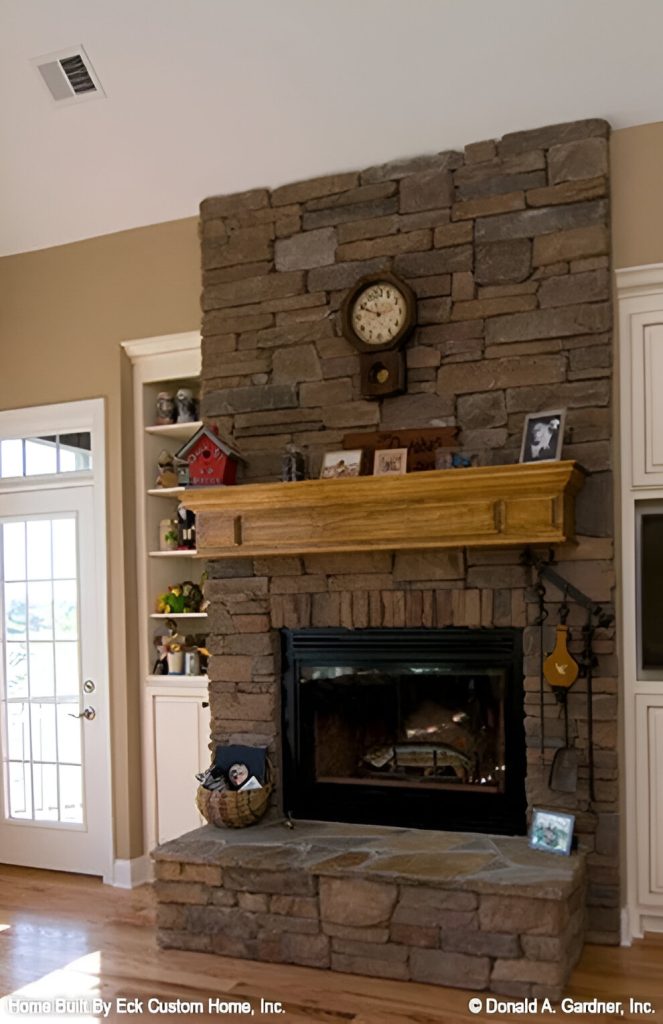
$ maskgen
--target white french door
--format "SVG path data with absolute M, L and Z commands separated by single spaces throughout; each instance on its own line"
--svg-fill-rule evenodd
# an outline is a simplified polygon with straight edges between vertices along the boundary
M 93 485 L 79 485 L 0 493 L 0 751 L 2 766 L 0 793 L 0 862 L 94 874 L 108 874 L 111 831 L 106 674 L 106 635 L 101 588 L 105 576 L 98 565 L 99 538 L 95 536 L 95 506 Z

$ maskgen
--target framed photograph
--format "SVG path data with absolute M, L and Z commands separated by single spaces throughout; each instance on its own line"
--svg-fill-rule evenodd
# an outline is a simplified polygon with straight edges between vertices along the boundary
M 534 808 L 529 835 L 529 845 L 532 849 L 569 856 L 571 848 L 574 828 L 575 816 L 570 814 L 543 810 Z
M 360 475 L 363 449 L 339 451 L 324 453 L 320 477 L 322 479 L 354 477 Z
M 376 450 L 374 456 L 373 475 L 405 474 L 407 471 L 407 466 L 408 448 L 395 448 L 393 449 L 386 449 Z
M 526 416 L 520 456 L 520 462 L 534 462 L 556 460 L 561 458 L 566 410 L 547 411 L 536 413 L 531 413 Z

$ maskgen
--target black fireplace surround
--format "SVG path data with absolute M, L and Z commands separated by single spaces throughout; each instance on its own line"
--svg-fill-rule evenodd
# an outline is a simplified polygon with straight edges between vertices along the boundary
M 283 664 L 282 703 L 284 750 L 284 810 L 294 818 L 507 834 L 526 834 L 526 821 L 522 630 L 509 628 L 474 629 L 446 628 L 438 629 L 327 629 L 283 630 Z

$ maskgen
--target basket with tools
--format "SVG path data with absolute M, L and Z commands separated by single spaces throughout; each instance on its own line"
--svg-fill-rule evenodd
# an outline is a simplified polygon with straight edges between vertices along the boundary
M 214 759 L 208 770 L 195 776 L 200 783 L 196 796 L 196 807 L 207 822 L 218 827 L 241 828 L 256 824 L 266 813 L 273 788 L 273 770 L 265 749 L 236 745 L 216 747 Z

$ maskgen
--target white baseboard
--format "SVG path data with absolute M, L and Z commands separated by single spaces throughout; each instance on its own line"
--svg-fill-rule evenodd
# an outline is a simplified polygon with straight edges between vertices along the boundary
M 622 907 L 620 921 L 621 921 L 620 934 L 620 945 L 623 947 L 627 947 L 631 945 L 633 940 L 633 934 L 631 926 L 631 917 L 628 907 Z
M 149 882 L 153 881 L 153 867 L 151 858 L 147 855 L 132 859 L 114 859 L 112 877 L 103 879 L 106 883 L 118 888 L 131 889 Z
M 659 934 L 663 932 L 663 915 L 659 914 L 651 915 L 643 914 L 641 917 L 641 924 L 643 932 L 651 932 Z

